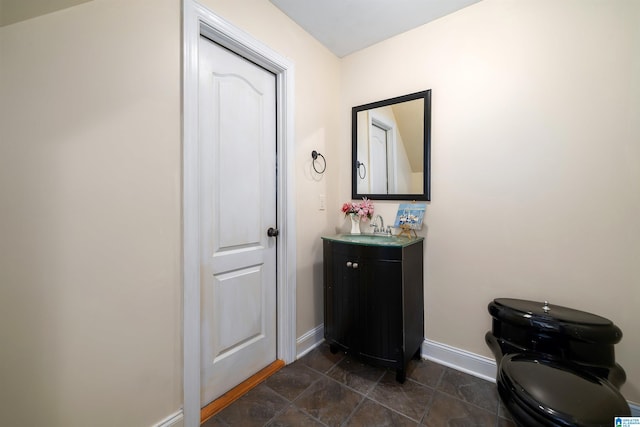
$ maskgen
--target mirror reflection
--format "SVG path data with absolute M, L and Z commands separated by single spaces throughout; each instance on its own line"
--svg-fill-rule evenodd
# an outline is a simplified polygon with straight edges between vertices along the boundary
M 385 199 L 430 200 L 429 189 L 429 143 L 430 113 L 430 90 L 355 107 L 352 111 L 352 152 L 353 160 L 352 183 L 352 195 L 353 199 L 364 197 L 381 200 Z

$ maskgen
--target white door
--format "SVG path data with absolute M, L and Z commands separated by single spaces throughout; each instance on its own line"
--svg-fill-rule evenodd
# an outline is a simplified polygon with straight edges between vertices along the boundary
M 388 194 L 387 166 L 388 161 L 387 150 L 387 131 L 384 129 L 372 123 L 370 131 L 370 172 L 371 194 Z
M 201 405 L 204 406 L 275 360 L 276 355 L 276 238 L 267 236 L 267 229 L 276 225 L 276 80 L 273 74 L 200 36 L 199 47 L 199 128 L 200 174 L 201 288 Z

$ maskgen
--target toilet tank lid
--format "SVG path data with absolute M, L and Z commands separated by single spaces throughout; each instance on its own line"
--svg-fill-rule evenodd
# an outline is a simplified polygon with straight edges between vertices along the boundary
M 613 325 L 612 321 L 606 318 L 590 313 L 558 305 L 547 303 L 548 310 L 545 312 L 545 302 L 539 302 L 526 300 L 507 298 L 498 298 L 493 300 L 496 305 L 521 312 L 524 314 L 529 314 L 537 316 L 547 316 L 562 322 L 586 325 L 609 326 Z

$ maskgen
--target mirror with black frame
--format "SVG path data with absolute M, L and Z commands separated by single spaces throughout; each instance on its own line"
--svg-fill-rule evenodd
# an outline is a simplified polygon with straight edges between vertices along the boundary
M 352 108 L 352 199 L 366 198 L 374 200 L 430 200 L 430 145 L 431 89 L 419 92 L 358 106 Z

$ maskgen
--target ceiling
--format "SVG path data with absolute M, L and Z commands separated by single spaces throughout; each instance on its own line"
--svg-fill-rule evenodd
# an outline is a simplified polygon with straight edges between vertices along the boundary
M 482 0 L 269 0 L 278 8 L 335 54 L 342 57 L 461 9 Z
M 339 57 L 344 56 L 454 12 L 482 0 L 268 0 Z M 0 0 L 0 27 L 86 2 L 91 0 Z

